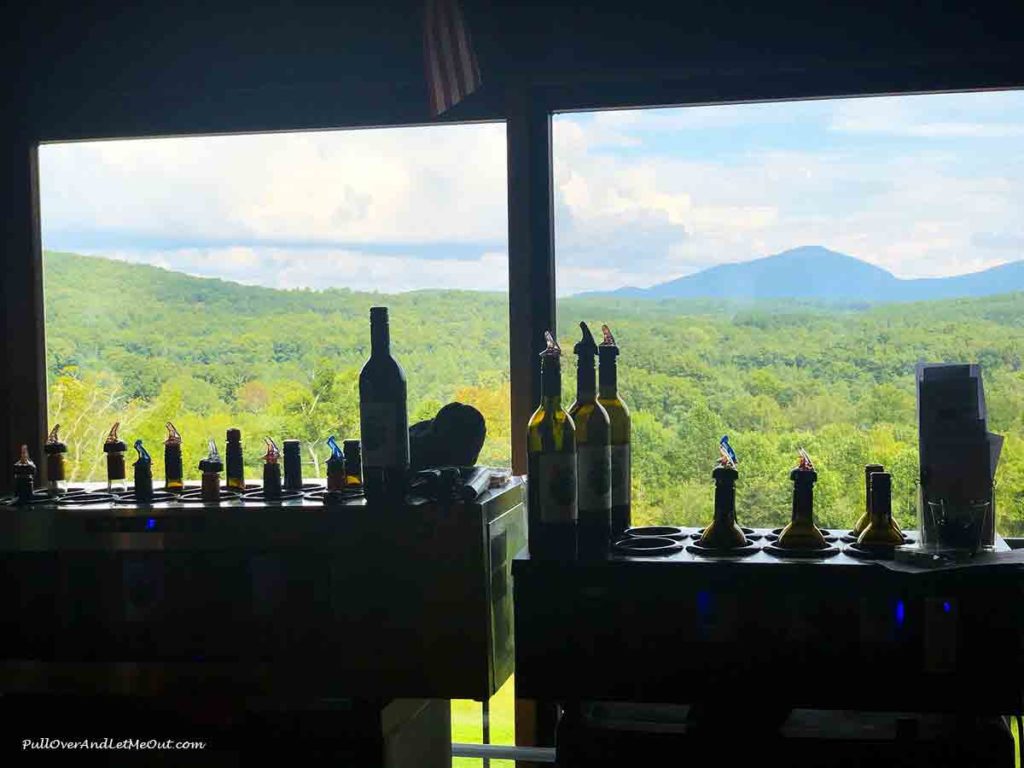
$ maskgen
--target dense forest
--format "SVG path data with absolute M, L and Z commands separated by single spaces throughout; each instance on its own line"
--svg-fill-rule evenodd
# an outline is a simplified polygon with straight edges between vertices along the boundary
M 997 523 L 1004 534 L 1024 534 L 1024 293 L 987 298 L 876 305 L 568 297 L 558 302 L 559 338 L 567 351 L 578 337 L 577 321 L 610 324 L 620 345 L 620 388 L 633 413 L 634 519 L 643 522 L 703 523 L 711 516 L 711 474 L 719 437 L 727 433 L 740 458 L 739 516 L 747 525 L 781 525 L 788 513 L 788 470 L 795 464 L 797 447 L 807 448 L 819 471 L 815 507 L 824 525 L 849 525 L 863 506 L 862 465 L 877 460 L 893 472 L 897 516 L 912 516 L 917 454 L 913 365 L 919 360 L 977 362 L 983 366 L 990 428 L 1007 436 L 997 480 Z M 257 476 L 263 436 L 301 438 L 310 474 L 322 474 L 326 436 L 358 437 L 357 376 L 369 350 L 368 308 L 378 303 L 390 306 L 393 351 L 408 374 L 410 421 L 431 417 L 443 403 L 454 399 L 476 405 L 487 418 L 488 436 L 481 462 L 507 465 L 512 439 L 523 439 L 522 425 L 509 424 L 507 297 L 501 293 L 426 291 L 387 295 L 332 289 L 282 291 L 236 284 L 104 259 L 48 251 L 44 262 L 50 422 L 61 424 L 76 481 L 103 478 L 101 443 L 112 422 L 120 420 L 125 439 L 142 438 L 156 457 L 169 420 L 183 433 L 186 471 L 194 470 L 210 436 L 222 444 L 229 425 L 242 429 L 249 473 Z M 565 396 L 572 400 L 573 375 L 565 375 Z

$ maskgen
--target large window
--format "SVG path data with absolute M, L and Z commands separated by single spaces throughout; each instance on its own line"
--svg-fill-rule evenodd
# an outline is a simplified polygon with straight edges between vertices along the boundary
M 431 417 L 452 399 L 476 406 L 487 419 L 487 438 L 479 463 L 508 466 L 511 452 L 508 336 L 506 170 L 505 125 L 485 125 L 57 144 L 40 147 L 40 162 L 49 421 L 68 444 L 71 482 L 104 478 L 102 442 L 116 420 L 125 439 L 159 447 L 170 421 L 182 432 L 186 477 L 196 478 L 209 436 L 222 445 L 229 426 L 242 429 L 250 475 L 257 477 L 263 437 L 302 439 L 306 476 L 323 477 L 327 436 L 359 437 L 357 374 L 369 351 L 369 306 L 389 306 L 393 352 L 408 376 L 410 423 Z M 453 741 L 478 743 L 483 735 L 480 703 L 453 702 Z M 512 743 L 511 680 L 495 700 L 491 729 L 494 738 Z M 162 478 L 163 464 L 156 460 L 153 473 Z
M 508 349 L 506 165 L 503 124 L 55 144 L 39 148 L 50 425 L 58 423 L 70 450 L 72 482 L 102 479 L 103 437 L 116 420 L 125 436 L 159 446 L 169 420 L 184 434 L 185 468 L 194 475 L 209 436 L 222 442 L 227 427 L 239 426 L 247 443 L 246 462 L 256 469 L 264 436 L 302 439 L 308 475 L 322 476 L 327 436 L 358 437 L 357 376 L 369 349 L 368 308 L 376 303 L 390 306 L 393 350 L 408 377 L 410 422 L 432 417 L 443 403 L 456 399 L 477 406 L 487 418 L 488 437 L 480 462 L 508 465 L 510 454 Z
M 749 525 L 781 525 L 789 514 L 786 475 L 803 445 L 819 465 L 816 509 L 827 526 L 847 526 L 863 506 L 862 464 L 879 461 L 894 473 L 894 511 L 903 521 L 912 518 L 917 461 L 914 365 L 919 360 L 982 363 L 991 430 L 1007 435 L 997 480 L 998 525 L 1003 534 L 1024 534 L 1024 261 L 1024 153 L 1024 92 L 1016 91 L 566 114 L 554 117 L 556 236 L 559 337 L 570 350 L 580 320 L 611 325 L 621 348 L 619 385 L 633 413 L 634 520 L 644 523 L 704 524 L 712 514 L 710 475 L 720 436 L 727 433 L 740 458 L 739 516 Z

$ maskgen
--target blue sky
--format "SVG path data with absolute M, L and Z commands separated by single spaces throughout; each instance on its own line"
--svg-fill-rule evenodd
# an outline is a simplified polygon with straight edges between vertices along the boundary
M 1024 258 L 1024 91 L 695 107 L 560 115 L 554 117 L 557 278 L 559 293 L 659 282 L 723 262 L 744 261 L 805 244 L 820 244 L 877 264 L 904 278 L 969 272 Z M 196 274 L 279 288 L 341 286 L 386 291 L 449 287 L 503 291 L 508 283 L 504 125 L 476 125 L 60 144 L 40 147 L 43 246 L 147 263 Z

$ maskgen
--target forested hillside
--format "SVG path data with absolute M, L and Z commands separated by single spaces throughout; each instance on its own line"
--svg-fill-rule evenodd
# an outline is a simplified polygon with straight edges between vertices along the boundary
M 913 370 L 915 361 L 971 361 L 983 364 L 992 430 L 1008 435 L 998 480 L 999 529 L 1007 533 L 1024 533 L 1024 293 L 985 298 L 871 306 L 695 300 L 640 301 L 623 298 L 572 298 L 559 301 L 559 338 L 567 351 L 578 337 L 577 321 L 609 322 L 621 347 L 620 385 L 634 418 L 634 518 L 644 522 L 704 522 L 711 512 L 710 474 L 721 434 L 728 434 L 740 457 L 739 515 L 744 523 L 781 525 L 788 513 L 788 473 L 800 445 L 808 450 L 819 468 L 816 508 L 826 525 L 848 525 L 862 507 L 862 464 L 878 460 L 894 472 L 899 516 L 909 516 L 917 458 Z M 328 453 L 322 441 L 331 433 L 348 438 L 358 433 L 357 374 L 369 348 L 368 308 L 376 303 L 390 306 L 393 350 L 409 377 L 410 419 L 426 418 L 451 398 L 477 405 L 488 419 L 488 441 L 481 461 L 506 464 L 512 439 L 521 439 L 522 425 L 509 425 L 507 297 L 494 293 L 437 291 L 384 295 L 337 290 L 275 291 L 72 254 L 46 253 L 45 279 L 51 424 L 59 421 L 70 447 L 76 480 L 102 478 L 101 440 L 112 421 L 121 420 L 126 438 L 143 437 L 152 452 L 163 441 L 165 421 L 172 420 L 185 436 L 186 466 L 194 469 L 210 435 L 222 443 L 228 425 L 242 428 L 249 471 L 256 474 L 263 435 L 303 439 L 312 475 Z M 573 376 L 564 376 L 566 397 L 571 400 Z

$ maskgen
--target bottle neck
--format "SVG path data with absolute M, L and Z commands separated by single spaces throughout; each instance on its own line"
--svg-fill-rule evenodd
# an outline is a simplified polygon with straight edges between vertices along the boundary
M 794 485 L 792 505 L 792 521 L 810 523 L 813 521 L 813 485 L 808 482 L 796 482 Z
M 561 399 L 561 370 L 560 363 L 556 360 L 546 360 L 542 362 L 541 372 L 542 384 L 542 403 L 547 409 L 560 407 Z
M 386 318 L 382 319 L 374 318 L 371 322 L 371 356 L 378 356 L 390 354 L 390 338 L 389 325 Z
M 865 465 L 865 515 L 870 519 L 872 507 L 872 488 L 871 475 L 874 473 L 880 473 L 884 471 L 882 465 L 874 464 Z
M 600 361 L 599 367 L 600 385 L 600 396 L 603 398 L 613 399 L 617 397 L 617 367 L 614 358 L 603 357 Z
M 735 507 L 735 483 L 726 481 L 720 481 L 715 484 L 714 505 L 714 518 L 716 523 L 723 523 L 730 524 L 734 523 L 736 518 Z
M 892 517 L 891 502 L 891 493 L 886 489 L 873 489 L 870 498 L 870 517 L 873 524 L 887 524 Z
M 595 400 L 597 395 L 596 372 L 592 356 L 588 356 L 579 358 L 577 369 L 577 383 L 576 398 L 578 402 L 582 402 Z

